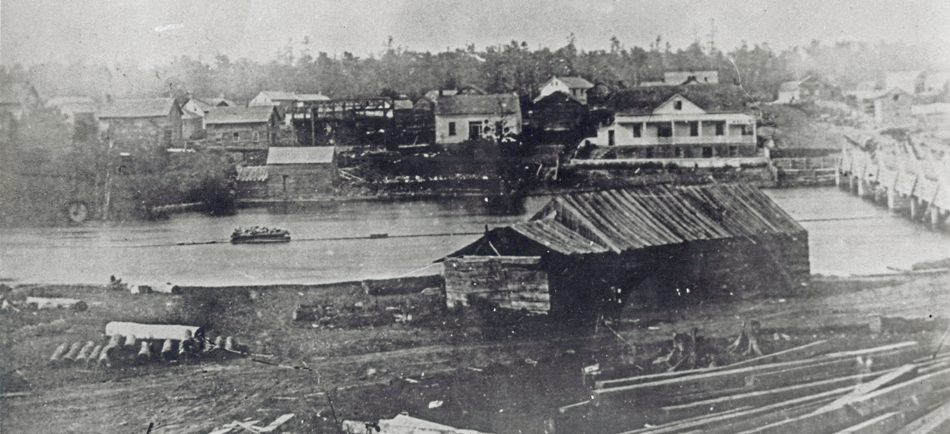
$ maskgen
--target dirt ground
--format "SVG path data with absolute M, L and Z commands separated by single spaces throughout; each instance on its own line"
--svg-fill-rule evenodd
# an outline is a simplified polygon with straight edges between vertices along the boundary
M 454 426 L 498 433 L 543 433 L 546 419 L 556 416 L 558 407 L 587 399 L 580 368 L 599 362 L 606 375 L 656 372 L 653 360 L 668 351 L 671 334 L 697 328 L 722 365 L 743 358 L 723 351 L 744 320 L 761 321 L 761 347 L 765 354 L 822 339 L 834 339 L 842 349 L 860 348 L 913 339 L 931 346 L 944 332 L 950 312 L 950 274 L 923 275 L 881 278 L 817 278 L 793 297 L 750 296 L 664 310 L 628 308 L 610 328 L 600 327 L 596 334 L 567 331 L 485 331 L 473 315 L 442 311 L 438 295 L 411 294 L 372 296 L 360 285 L 193 290 L 180 295 L 127 293 L 95 287 L 43 286 L 14 288 L 19 295 L 77 297 L 89 304 L 86 311 L 50 310 L 8 310 L 0 314 L 0 361 L 4 370 L 0 408 L 0 433 L 146 433 L 178 433 L 207 433 L 231 421 L 260 420 L 262 426 L 284 413 L 296 414 L 275 433 L 338 432 L 339 421 L 388 419 L 401 412 Z M 249 345 L 253 355 L 184 362 L 155 362 L 144 365 L 118 364 L 110 368 L 78 366 L 54 367 L 46 363 L 58 344 L 90 340 L 104 342 L 104 326 L 109 321 L 192 324 L 206 327 L 211 335 L 230 335 Z M 867 324 L 876 315 L 914 319 L 913 327 L 873 334 Z M 321 312 L 313 321 L 293 321 L 292 312 L 302 305 Z

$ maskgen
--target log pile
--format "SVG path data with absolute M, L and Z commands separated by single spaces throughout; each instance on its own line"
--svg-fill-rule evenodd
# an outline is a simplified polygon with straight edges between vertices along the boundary
M 112 322 L 107 325 L 105 335 L 99 342 L 93 341 L 62 343 L 54 350 L 49 360 L 49 364 L 55 366 L 91 366 L 110 367 L 114 365 L 144 364 L 154 362 L 181 362 L 200 359 L 217 359 L 230 355 L 249 354 L 249 347 L 239 343 L 234 336 L 218 336 L 212 339 L 206 336 L 204 330 L 197 327 L 174 325 L 156 325 Z
M 596 427 L 598 419 L 613 427 L 611 431 L 628 434 L 719 433 L 893 433 L 925 433 L 950 432 L 950 354 L 934 356 L 916 342 L 906 342 L 853 351 L 837 351 L 829 341 L 818 341 L 807 345 L 725 366 L 598 381 L 594 385 L 587 405 L 564 406 L 560 411 L 577 420 L 579 412 L 588 412 L 583 418 Z M 757 353 L 754 340 L 734 346 L 753 354 Z

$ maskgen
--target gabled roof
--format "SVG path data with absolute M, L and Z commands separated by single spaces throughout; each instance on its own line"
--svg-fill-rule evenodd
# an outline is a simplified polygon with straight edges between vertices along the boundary
M 335 152 L 335 148 L 331 146 L 324 146 L 320 147 L 269 147 L 266 165 L 301 164 L 332 163 Z
M 323 94 L 317 93 L 319 94 L 296 94 L 296 100 L 304 102 L 321 101 L 327 101 L 331 99 Z
M 548 249 L 565 255 L 627 252 L 640 249 L 699 241 L 783 234 L 791 235 L 804 233 L 805 229 L 761 191 L 745 184 L 711 184 L 696 186 L 680 186 L 658 185 L 584 193 L 574 193 L 556 196 L 527 222 L 518 223 L 507 228 Z M 448 256 L 473 254 L 479 245 L 478 241 Z
M 296 96 L 293 92 L 279 91 L 261 91 L 257 96 L 263 96 L 273 101 L 294 101 L 298 98 Z
M 608 109 L 630 115 L 649 114 L 656 108 L 677 94 L 685 98 L 707 112 L 740 112 L 745 110 L 748 98 L 737 85 L 715 85 L 697 84 L 686 86 L 656 86 L 631 88 L 615 92 L 609 97 L 607 104 Z
M 174 108 L 179 107 L 173 98 L 152 98 L 148 99 L 126 99 L 116 100 L 111 104 L 104 106 L 96 116 L 101 119 L 116 118 L 136 118 L 165 117 L 169 115 Z
M 272 106 L 266 105 L 264 106 L 236 107 L 210 107 L 205 116 L 205 125 L 225 124 L 244 123 L 267 123 L 277 110 Z
M 493 114 L 513 114 L 520 113 L 520 103 L 517 95 L 513 94 L 469 95 L 461 95 L 444 96 L 437 99 L 435 113 L 437 115 Z
M 431 90 L 427 92 L 423 97 L 430 100 L 430 101 L 434 101 L 441 97 L 457 95 L 459 91 L 456 89 L 442 89 L 440 97 L 440 90 Z
M 46 107 L 55 107 L 60 108 L 66 106 L 88 106 L 95 107 L 95 101 L 91 98 L 83 96 L 60 96 L 51 98 L 46 103 Z
M 587 89 L 595 87 L 593 84 L 581 77 L 559 77 L 555 76 L 555 78 L 561 81 L 571 89 Z
M 212 97 L 210 98 L 201 98 L 199 101 L 203 102 L 211 106 L 233 106 L 237 105 L 232 101 L 221 97 Z

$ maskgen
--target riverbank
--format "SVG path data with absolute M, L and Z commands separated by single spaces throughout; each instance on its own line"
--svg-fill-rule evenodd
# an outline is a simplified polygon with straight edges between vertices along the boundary
M 441 423 L 495 433 L 542 433 L 544 420 L 557 415 L 557 407 L 585 399 L 580 368 L 597 362 L 605 372 L 652 372 L 659 368 L 651 361 L 669 351 L 671 333 L 696 329 L 723 364 L 737 359 L 723 350 L 746 319 L 762 323 L 760 346 L 766 354 L 830 337 L 844 350 L 914 339 L 929 345 L 946 324 L 941 318 L 950 306 L 948 275 L 900 275 L 890 279 L 819 278 L 795 295 L 778 298 L 743 293 L 731 299 L 665 309 L 643 306 L 628 306 L 620 320 L 596 331 L 494 332 L 469 313 L 442 311 L 440 297 L 413 284 L 411 292 L 368 290 L 373 285 L 352 282 L 338 285 L 211 288 L 188 288 L 180 294 L 134 294 L 92 286 L 38 285 L 15 289 L 30 296 L 68 296 L 85 300 L 89 309 L 79 312 L 57 310 L 7 311 L 1 317 L 5 393 L 18 394 L 3 398 L 1 425 L 4 431 L 30 433 L 60 432 L 92 425 L 104 433 L 139 431 L 154 422 L 153 433 L 206 433 L 232 420 L 259 419 L 267 421 L 287 412 L 297 416 L 282 429 L 292 432 L 335 432 L 335 419 L 374 420 L 402 412 Z M 121 364 L 111 368 L 51 367 L 45 362 L 59 343 L 102 340 L 103 326 L 108 321 L 199 323 L 211 333 L 233 335 L 257 356 L 183 363 Z M 876 316 L 901 317 L 917 322 L 909 329 L 872 333 L 868 323 Z M 320 309 L 319 317 L 294 322 L 294 312 L 302 306 Z M 58 321 L 64 327 L 37 327 Z M 573 419 L 559 420 L 566 427 Z

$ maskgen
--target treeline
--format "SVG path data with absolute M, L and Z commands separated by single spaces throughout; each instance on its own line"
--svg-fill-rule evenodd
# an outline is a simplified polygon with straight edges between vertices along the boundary
M 572 40 L 559 49 L 539 48 L 532 50 L 526 42 L 515 42 L 476 50 L 474 46 L 436 53 L 415 51 L 392 45 L 380 53 L 362 59 L 346 51 L 339 57 L 322 52 L 312 54 L 307 40 L 300 44 L 287 43 L 270 62 L 262 63 L 220 55 L 209 63 L 182 56 L 169 64 L 142 71 L 136 65 L 42 64 L 25 68 L 19 65 L 0 67 L 0 82 L 29 81 L 44 95 L 85 95 L 100 99 L 108 95 L 121 97 L 186 96 L 189 92 L 196 96 L 225 96 L 242 102 L 263 90 L 280 90 L 307 93 L 320 92 L 334 98 L 405 94 L 415 99 L 431 89 L 476 85 L 491 93 L 514 92 L 525 99 L 535 96 L 540 85 L 553 76 L 581 76 L 594 83 L 601 82 L 617 87 L 632 86 L 644 81 L 660 81 L 667 70 L 718 70 L 721 82 L 740 82 L 753 97 L 771 100 L 782 82 L 808 76 L 823 77 L 847 89 L 861 81 L 882 79 L 886 72 L 893 71 L 947 67 L 933 64 L 935 57 L 922 48 L 896 43 L 871 44 L 846 42 L 824 45 L 818 42 L 777 52 L 767 44 L 742 45 L 728 52 L 705 48 L 697 42 L 687 47 L 675 50 L 659 36 L 647 47 L 626 47 L 616 38 L 611 38 L 609 50 L 577 50 Z

